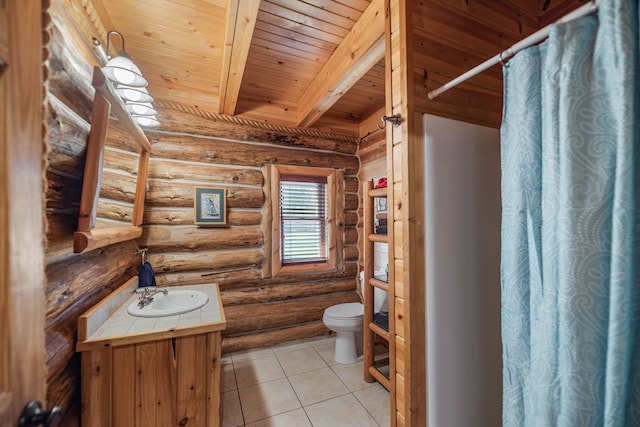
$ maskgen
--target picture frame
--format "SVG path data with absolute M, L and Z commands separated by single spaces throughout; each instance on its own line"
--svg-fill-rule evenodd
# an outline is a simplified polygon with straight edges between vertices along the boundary
M 387 210 L 387 198 L 385 197 L 376 197 L 375 199 L 374 197 L 375 206 L 375 210 L 378 212 L 386 212 Z
M 226 225 L 227 221 L 226 206 L 226 189 L 222 188 L 200 187 L 194 187 L 194 210 L 195 216 L 194 223 L 197 225 L 209 226 Z

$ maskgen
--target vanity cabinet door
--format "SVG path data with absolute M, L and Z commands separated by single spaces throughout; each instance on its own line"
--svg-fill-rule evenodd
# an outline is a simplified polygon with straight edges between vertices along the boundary
M 82 415 L 83 425 L 99 426 L 130 425 L 137 427 L 189 426 L 200 427 L 218 427 L 220 423 L 220 375 L 221 335 L 219 331 L 210 333 L 186 336 L 87 351 L 82 353 Z

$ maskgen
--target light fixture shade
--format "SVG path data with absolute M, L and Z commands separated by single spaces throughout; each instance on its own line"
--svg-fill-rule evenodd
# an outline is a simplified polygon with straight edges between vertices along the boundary
M 128 102 L 124 105 L 129 113 L 135 116 L 154 116 L 158 113 L 153 108 L 151 103 L 140 103 Z
M 103 69 L 104 74 L 112 81 L 116 83 L 134 87 L 143 87 L 147 85 L 147 81 L 142 75 L 139 69 L 127 56 L 124 52 L 119 52 L 116 56 L 109 60 Z
M 153 98 L 149 94 L 147 89 L 143 87 L 133 87 L 122 85 L 117 85 L 116 91 L 123 101 L 127 102 L 142 103 L 149 103 L 153 101 Z
M 134 116 L 134 120 L 141 126 L 144 127 L 156 127 L 160 126 L 160 122 L 157 120 L 156 116 Z

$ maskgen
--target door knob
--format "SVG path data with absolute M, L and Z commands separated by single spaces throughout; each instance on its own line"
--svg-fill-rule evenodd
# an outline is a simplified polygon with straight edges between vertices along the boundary
M 61 415 L 61 408 L 56 406 L 49 410 L 43 410 L 41 402 L 37 401 L 32 401 L 27 404 L 23 410 L 18 423 L 18 427 L 36 427 L 42 425 L 46 427 L 53 425 L 57 421 L 58 421 Z

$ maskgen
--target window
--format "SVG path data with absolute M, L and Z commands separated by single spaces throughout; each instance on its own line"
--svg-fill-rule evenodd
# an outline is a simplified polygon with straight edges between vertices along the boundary
M 279 197 L 280 201 L 280 256 L 283 265 L 287 265 L 308 262 L 325 262 L 328 256 L 327 197 L 327 183 L 325 177 L 316 177 L 318 182 L 307 182 L 299 181 L 300 177 L 285 177 L 281 176 Z
M 335 270 L 338 264 L 338 256 L 342 251 L 342 236 L 336 226 L 336 219 L 344 209 L 343 191 L 337 191 L 344 185 L 337 185 L 337 179 L 342 180 L 342 172 L 326 168 L 316 168 L 285 166 L 272 166 L 272 196 L 273 200 L 272 237 L 273 273 L 277 274 L 298 273 Z

